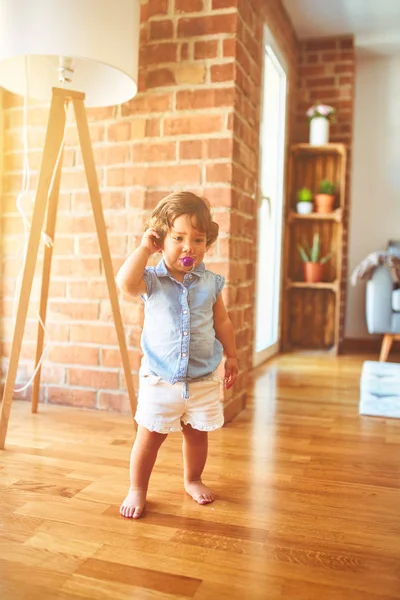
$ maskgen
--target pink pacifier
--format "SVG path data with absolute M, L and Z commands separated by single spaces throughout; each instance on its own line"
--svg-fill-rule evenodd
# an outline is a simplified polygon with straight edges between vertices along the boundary
M 184 267 L 189 267 L 193 266 L 193 265 L 195 261 L 192 257 L 188 256 L 181 258 L 181 261 Z

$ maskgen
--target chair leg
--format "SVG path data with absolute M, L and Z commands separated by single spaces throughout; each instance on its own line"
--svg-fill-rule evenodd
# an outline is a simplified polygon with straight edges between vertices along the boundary
M 379 361 L 386 362 L 388 358 L 393 341 L 394 337 L 394 335 L 389 334 L 385 334 L 383 338 L 380 355 Z

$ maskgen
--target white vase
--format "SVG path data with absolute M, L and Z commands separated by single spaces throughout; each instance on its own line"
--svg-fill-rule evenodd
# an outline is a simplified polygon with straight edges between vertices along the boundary
M 329 139 L 329 121 L 324 117 L 316 117 L 311 120 L 310 125 L 310 139 L 309 141 L 310 145 L 323 145 L 328 143 Z
M 300 214 L 309 214 L 312 212 L 313 208 L 313 203 L 311 202 L 306 202 L 302 201 L 304 202 L 298 202 L 297 205 L 297 213 Z

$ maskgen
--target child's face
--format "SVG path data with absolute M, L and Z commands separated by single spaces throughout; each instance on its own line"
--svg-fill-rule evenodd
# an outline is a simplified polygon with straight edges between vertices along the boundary
M 192 221 L 194 220 L 192 215 L 181 215 L 175 219 L 174 223 L 165 237 L 163 244 L 163 257 L 167 267 L 171 273 L 185 273 L 189 272 L 196 266 L 202 262 L 205 253 L 207 249 L 206 242 L 206 234 L 198 230 L 193 226 Z M 184 266 L 182 259 L 188 256 L 194 258 L 194 264 L 190 266 Z

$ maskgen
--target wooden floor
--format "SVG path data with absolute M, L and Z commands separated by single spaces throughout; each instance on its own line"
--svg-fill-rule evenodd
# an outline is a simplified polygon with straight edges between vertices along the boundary
M 5 600 L 127 599 L 166 600 L 171 598 L 270 600 L 383 600 L 400 598 L 400 420 L 359 417 L 358 409 L 361 357 L 324 358 L 290 355 L 278 358 L 257 371 L 250 406 L 234 422 L 210 436 L 210 455 L 205 478 L 218 495 L 215 504 L 200 507 L 183 493 L 180 434 L 171 435 L 162 448 L 151 483 L 147 515 L 139 521 L 125 520 L 117 511 L 128 486 L 128 461 L 133 432 L 129 416 L 53 406 L 42 407 L 40 415 L 32 416 L 26 403 L 16 402 L 13 406 L 6 451 L 0 452 L 0 599 Z

